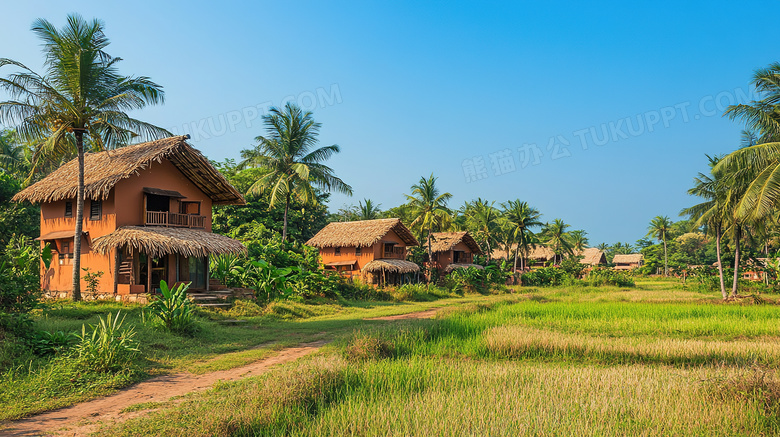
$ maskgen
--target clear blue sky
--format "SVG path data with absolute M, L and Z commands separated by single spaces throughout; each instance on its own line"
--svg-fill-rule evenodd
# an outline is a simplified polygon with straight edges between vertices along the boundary
M 738 145 L 741 126 L 721 117 L 723 107 L 746 95 L 753 70 L 778 60 L 771 48 L 780 4 L 769 2 L 618 2 L 595 5 L 572 2 L 495 3 L 409 2 L 132 2 L 26 1 L 5 5 L 0 37 L 0 57 L 10 57 L 40 71 L 42 60 L 37 39 L 28 28 L 40 16 L 61 27 L 69 11 L 104 20 L 112 55 L 122 57 L 122 73 L 148 76 L 166 88 L 166 105 L 145 110 L 138 117 L 180 133 L 193 133 L 193 144 L 211 159 L 235 158 L 263 131 L 258 116 L 267 107 L 291 99 L 312 110 L 322 124 L 322 144 L 339 144 L 343 152 L 328 163 L 354 188 L 355 197 L 333 196 L 331 209 L 369 197 L 385 209 L 402 203 L 411 184 L 433 171 L 441 188 L 454 194 L 453 207 L 478 197 L 501 202 L 518 197 L 537 207 L 548 221 L 561 217 L 575 229 L 586 229 L 592 243 L 636 240 L 644 235 L 650 218 L 666 214 L 676 220 L 678 211 L 692 202 L 686 193 L 696 172 L 707 170 L 705 155 L 728 153 Z

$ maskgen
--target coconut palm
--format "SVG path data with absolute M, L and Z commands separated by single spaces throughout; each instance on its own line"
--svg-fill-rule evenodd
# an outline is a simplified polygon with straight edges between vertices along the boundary
M 723 299 L 727 299 L 728 295 L 725 287 L 725 283 L 721 252 L 721 244 L 726 213 L 726 197 L 728 188 L 724 183 L 723 178 L 711 173 L 710 175 L 700 173 L 694 180 L 694 187 L 688 190 L 688 194 L 704 198 L 703 202 L 682 210 L 680 215 L 688 215 L 699 226 L 705 225 L 708 232 L 715 234 L 716 250 L 720 286 Z M 720 158 L 707 156 L 711 170 L 717 165 Z
M 569 232 L 569 237 L 572 248 L 574 252 L 581 253 L 585 248 L 589 247 L 589 241 L 587 237 L 587 232 L 583 230 L 576 230 Z
M 406 196 L 411 213 L 414 218 L 410 226 L 419 228 L 421 232 L 427 232 L 427 251 L 429 263 L 433 259 L 432 254 L 431 234 L 434 228 L 440 229 L 447 226 L 450 219 L 451 212 L 447 206 L 448 201 L 452 198 L 452 194 L 447 192 L 441 193 L 439 189 L 436 185 L 437 178 L 431 174 L 429 178 L 421 177 L 418 183 L 411 186 L 411 194 Z
M 561 261 L 563 259 L 563 255 L 573 253 L 573 248 L 569 237 L 569 233 L 565 230 L 571 226 L 566 224 L 560 219 L 555 219 L 552 224 L 546 224 L 544 229 L 543 234 L 546 239 L 545 244 L 552 249 L 555 255 L 554 260 L 556 263 Z
M 476 200 L 465 204 L 461 213 L 465 216 L 467 228 L 473 230 L 475 237 L 483 242 L 487 248 L 486 253 L 488 262 L 490 261 L 491 253 L 491 242 L 494 238 L 493 234 L 496 229 L 497 224 L 497 220 L 500 214 L 498 210 L 493 206 L 495 202 L 491 202 L 479 198 Z
M 502 204 L 503 211 L 503 215 L 512 226 L 512 234 L 515 245 L 514 264 L 513 270 L 517 271 L 517 263 L 520 251 L 526 255 L 534 245 L 533 233 L 530 229 L 543 226 L 540 220 L 541 215 L 537 209 L 532 207 L 526 202 L 515 199 Z M 524 257 L 521 269 L 525 268 L 524 261 Z
M 127 112 L 143 108 L 148 104 L 164 103 L 163 88 L 146 77 L 129 77 L 120 75 L 117 69 L 120 58 L 111 57 L 104 49 L 110 44 L 104 33 L 104 24 L 98 20 L 87 21 L 75 14 L 67 16 L 67 24 L 59 30 L 46 20 L 40 19 L 34 22 L 32 30 L 43 42 L 44 64 L 45 73 L 40 75 L 19 62 L 8 59 L 0 59 L 0 67 L 16 68 L 15 72 L 0 80 L 0 87 L 11 99 L 0 103 L 0 122 L 16 126 L 16 132 L 22 142 L 31 143 L 35 151 L 32 161 L 31 174 L 49 159 L 59 159 L 75 150 L 78 161 L 78 187 L 76 203 L 73 272 L 73 300 L 80 300 L 80 263 L 84 200 L 84 159 L 85 145 L 95 152 L 125 145 L 136 136 L 154 139 L 171 135 L 166 130 L 130 117 Z
M 382 204 L 374 204 L 371 199 L 364 199 L 364 201 L 359 201 L 357 218 L 360 220 L 371 220 L 380 218 L 382 213 L 379 207 Z
M 667 242 L 667 237 L 672 223 L 668 216 L 657 216 L 652 219 L 648 228 L 648 233 L 645 235 L 655 238 L 659 241 L 663 241 L 664 253 L 664 275 L 668 276 Z
M 329 192 L 337 192 L 352 195 L 352 188 L 335 175 L 331 168 L 322 163 L 341 150 L 338 145 L 333 145 L 316 148 L 321 124 L 314 121 L 311 111 L 304 111 L 296 105 L 288 102 L 283 109 L 274 107 L 262 118 L 269 136 L 256 136 L 257 145 L 251 150 L 242 152 L 242 167 L 254 167 L 261 170 L 259 177 L 249 188 L 248 194 L 270 194 L 269 206 L 273 207 L 281 203 L 285 205 L 282 234 L 282 240 L 286 240 L 289 206 L 293 197 L 306 206 L 318 204 L 317 189 Z

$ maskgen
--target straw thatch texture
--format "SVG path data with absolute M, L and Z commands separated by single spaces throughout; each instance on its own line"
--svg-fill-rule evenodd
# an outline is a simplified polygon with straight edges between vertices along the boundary
M 378 242 L 392 230 L 402 239 L 407 246 L 416 246 L 420 244 L 405 225 L 397 218 L 370 220 L 347 222 L 336 222 L 330 223 L 306 243 L 306 245 L 319 248 L 334 247 L 369 247 Z
M 361 269 L 363 272 L 374 273 L 380 273 L 384 271 L 388 273 L 401 273 L 399 274 L 418 272 L 419 270 L 419 266 L 413 262 L 397 259 L 381 259 L 377 260 L 374 260 L 368 263 Z
M 482 252 L 478 244 L 468 232 L 465 231 L 461 232 L 439 232 L 431 234 L 431 247 L 433 253 L 448 251 L 461 242 L 465 243 L 468 246 L 472 253 L 481 254 Z
M 449 264 L 445 269 L 445 273 L 449 273 L 456 269 L 463 268 L 471 268 L 484 269 L 484 267 L 480 265 L 474 264 L 463 264 L 459 263 L 457 264 Z
M 200 230 L 184 228 L 126 226 L 119 228 L 110 234 L 97 238 L 93 242 L 92 247 L 97 253 L 108 254 L 111 249 L 128 247 L 135 251 L 148 254 L 153 257 L 160 257 L 164 255 L 176 253 L 189 257 L 204 257 L 210 254 L 233 253 L 246 253 L 246 249 L 240 242 L 224 236 Z
M 243 197 L 210 163 L 202 154 L 187 144 L 182 135 L 125 147 L 111 151 L 85 154 L 85 199 L 106 200 L 112 188 L 120 181 L 130 177 L 149 167 L 153 163 L 167 159 L 211 199 L 214 204 L 245 204 Z M 78 160 L 74 159 L 60 167 L 45 178 L 16 194 L 13 201 L 48 202 L 76 198 L 78 187 Z
M 548 261 L 553 259 L 555 255 L 552 249 L 542 246 L 538 246 L 530 250 L 527 255 L 523 254 L 522 249 L 518 254 L 519 257 L 525 258 L 533 260 Z M 505 250 L 496 249 L 492 251 L 491 258 L 496 259 L 510 259 L 514 257 L 516 245 L 512 245 L 508 254 Z
M 585 264 L 591 265 L 606 264 L 607 262 L 604 252 L 596 248 L 587 248 L 576 255 L 584 257 L 580 261 L 580 263 Z
M 616 254 L 613 258 L 613 263 L 618 264 L 640 264 L 643 260 L 643 254 Z

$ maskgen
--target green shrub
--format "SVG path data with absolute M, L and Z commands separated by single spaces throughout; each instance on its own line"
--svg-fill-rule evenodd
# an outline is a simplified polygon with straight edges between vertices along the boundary
M 598 268 L 598 267 L 591 270 L 586 277 L 586 282 L 592 286 L 602 286 L 609 285 L 621 287 L 631 287 L 635 286 L 635 282 L 629 275 L 624 272 L 615 270 L 610 268 Z
M 447 289 L 430 284 L 404 284 L 394 289 L 388 290 L 395 301 L 404 301 L 425 302 L 434 301 L 443 298 L 449 297 L 450 293 Z
M 191 283 L 179 284 L 171 290 L 164 280 L 160 282 L 161 296 L 153 300 L 146 308 L 150 313 L 153 318 L 153 320 L 161 324 L 163 328 L 169 331 L 182 334 L 192 334 L 197 330 L 197 326 L 193 317 L 193 310 L 191 301 L 187 297 L 186 293 Z
M 61 355 L 70 349 L 79 338 L 77 334 L 72 332 L 66 333 L 62 331 L 51 332 L 47 331 L 39 331 L 34 334 L 31 344 L 34 352 L 39 356 L 54 355 Z
M 91 272 L 89 268 L 86 267 L 81 269 L 85 271 L 85 273 L 82 277 L 86 283 L 86 291 L 91 294 L 96 294 L 99 287 L 100 278 L 103 274 L 103 271 Z
M 39 249 L 28 238 L 13 236 L 5 251 L 4 256 L 0 257 L 0 313 L 9 313 L 22 314 L 28 312 L 37 306 L 41 293 L 40 289 L 39 264 Z
M 543 267 L 521 275 L 521 282 L 523 286 L 554 286 L 572 284 L 574 279 L 571 275 L 567 274 L 563 269 L 555 267 Z
M 78 342 L 74 348 L 75 356 L 79 366 L 86 370 L 100 373 L 116 371 L 128 367 L 139 352 L 136 341 L 134 340 L 135 332 L 133 327 L 123 329 L 124 316 L 121 320 L 119 310 L 114 318 L 110 312 L 105 319 L 99 316 L 99 323 L 95 325 L 90 325 L 91 332 L 87 333 L 86 325 L 82 325 L 82 334 L 78 337 Z

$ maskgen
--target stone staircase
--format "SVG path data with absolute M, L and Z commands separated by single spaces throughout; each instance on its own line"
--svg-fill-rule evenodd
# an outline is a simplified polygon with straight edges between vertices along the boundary
M 220 283 L 218 279 L 210 279 L 209 284 L 209 290 L 205 291 L 191 290 L 187 292 L 188 298 L 199 307 L 210 308 L 222 308 L 226 309 L 232 307 L 231 299 L 255 299 L 254 290 L 241 288 L 229 288 Z

